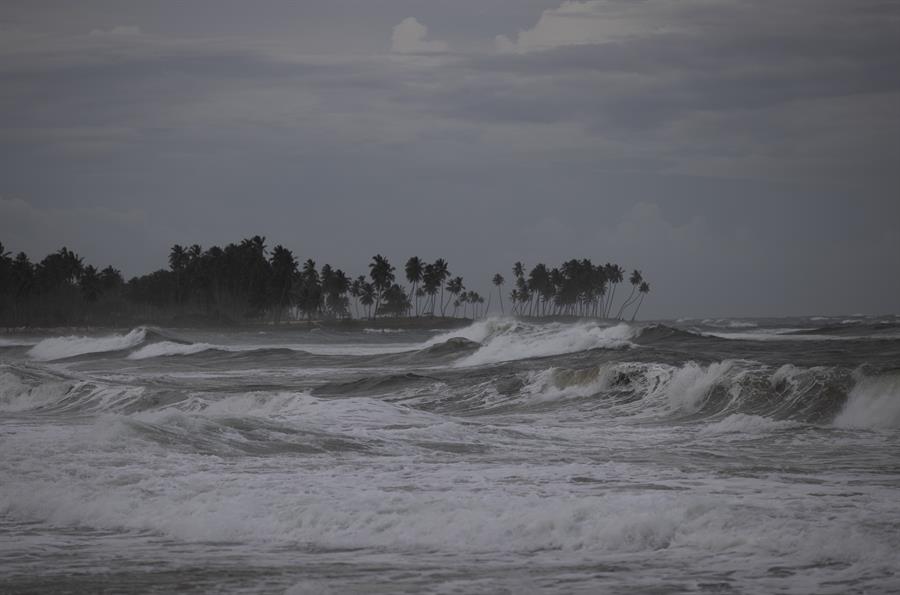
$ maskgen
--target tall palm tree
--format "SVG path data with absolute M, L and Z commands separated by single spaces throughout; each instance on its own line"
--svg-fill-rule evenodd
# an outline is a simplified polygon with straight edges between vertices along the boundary
M 361 304 L 367 307 L 368 313 L 367 315 L 369 319 L 373 319 L 372 305 L 376 302 L 376 295 L 377 293 L 373 284 L 366 282 L 362 284 L 360 299 Z
M 639 287 L 640 299 L 635 309 L 635 311 L 631 319 L 632 323 L 634 321 L 641 306 L 643 302 L 645 295 L 650 292 L 650 285 L 646 282 L 642 282 Z
M 624 278 L 625 269 L 616 264 L 607 264 L 605 267 L 606 276 L 611 287 L 607 306 L 604 317 L 609 318 L 610 312 L 614 302 L 615 291 L 617 286 Z
M 457 297 L 464 289 L 463 281 L 462 277 L 458 276 L 449 281 L 447 284 L 447 291 L 452 295 L 448 302 L 453 298 Z M 443 305 L 442 308 L 443 311 Z M 455 311 L 454 314 L 455 317 Z
M 270 260 L 272 272 L 271 280 L 274 323 L 280 322 L 284 309 L 289 305 L 293 281 L 297 270 L 297 262 L 292 252 L 278 244 L 273 250 Z
M 426 300 L 426 307 L 430 304 L 429 315 L 434 317 L 435 304 L 437 291 L 441 285 L 442 280 L 437 269 L 434 264 L 426 264 L 423 273 L 423 291 L 430 298 Z
M 394 282 L 394 268 L 384 256 L 377 254 L 372 258 L 372 262 L 369 264 L 370 274 L 375 292 L 375 315 L 377 316 L 380 303 L 384 293 Z
M 422 281 L 423 275 L 424 264 L 420 258 L 415 256 L 409 258 L 405 265 L 405 273 L 407 281 L 410 283 L 410 288 L 409 295 L 414 296 L 416 295 L 419 283 Z M 416 297 L 415 304 L 415 309 L 417 318 L 419 314 L 419 306 L 418 297 Z
M 441 292 L 441 316 L 444 317 L 446 305 L 444 302 L 444 291 L 447 279 L 450 278 L 451 274 L 448 268 L 448 263 L 443 258 L 439 258 L 434 263 L 435 273 L 438 279 Z
M 499 300 L 501 308 L 501 314 L 505 314 L 504 309 L 502 297 L 501 287 L 505 281 L 503 277 L 500 273 L 496 273 L 493 277 L 492 282 L 497 288 Z
M 366 282 L 365 276 L 359 275 L 351 284 L 349 290 L 350 295 L 354 298 L 354 302 L 357 318 L 360 318 L 360 310 L 359 312 L 360 299 L 362 295 L 363 287 Z
M 623 313 L 628 306 L 632 304 L 635 298 L 635 293 L 640 285 L 643 281 L 642 272 L 636 269 L 634 269 L 629 279 L 629 281 L 632 286 L 632 289 L 628 297 L 621 306 L 616 316 L 617 319 L 621 319 Z

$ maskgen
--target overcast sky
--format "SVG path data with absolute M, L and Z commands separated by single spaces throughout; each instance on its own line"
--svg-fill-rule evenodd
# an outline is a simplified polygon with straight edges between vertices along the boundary
M 644 307 L 649 317 L 880 313 L 900 312 L 900 2 L 892 0 L 604 0 L 562 3 L 533 0 L 202 0 L 153 2 L 4 0 L 0 8 L 0 242 L 38 258 L 64 244 L 98 265 L 112 264 L 131 276 L 162 267 L 172 243 L 222 244 L 256 234 L 294 250 L 294 254 L 363 274 L 370 256 L 380 251 L 401 268 L 407 256 L 445 257 L 470 288 L 486 293 L 494 271 L 511 278 L 511 263 L 586 258 L 641 269 L 654 288 Z

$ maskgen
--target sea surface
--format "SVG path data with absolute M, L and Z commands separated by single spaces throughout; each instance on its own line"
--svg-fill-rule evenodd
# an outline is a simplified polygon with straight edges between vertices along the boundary
M 680 320 L 666 323 L 530 322 L 494 317 L 455 331 L 283 329 L 205 331 L 146 327 L 73 336 L 0 334 L 0 592 L 7 593 L 757 593 L 900 593 L 900 317 L 881 317 Z

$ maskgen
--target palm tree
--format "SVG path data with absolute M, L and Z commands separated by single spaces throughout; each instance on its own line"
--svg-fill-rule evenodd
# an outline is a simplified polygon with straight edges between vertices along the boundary
M 497 288 L 501 309 L 501 314 L 505 314 L 503 305 L 501 287 L 505 281 L 503 277 L 500 273 L 496 273 L 493 278 L 492 282 Z
M 99 275 L 95 267 L 91 265 L 87 265 L 82 272 L 79 281 L 79 287 L 86 302 L 96 302 L 102 292 Z
M 361 290 L 360 299 L 361 304 L 367 307 L 368 312 L 367 314 L 368 318 L 373 319 L 371 306 L 376 302 L 376 291 L 373 284 L 367 282 L 363 282 Z
M 417 294 L 418 284 L 422 281 L 424 264 L 420 258 L 414 255 L 413 257 L 409 258 L 405 266 L 405 273 L 407 281 L 410 283 L 410 295 L 416 296 L 415 305 L 416 316 L 418 317 L 419 313 L 419 303 Z
M 444 302 L 444 295 L 445 281 L 452 275 L 448 269 L 448 263 L 443 258 L 439 258 L 434 263 L 435 274 L 438 280 L 441 291 L 441 316 L 444 317 L 446 305 Z
M 452 298 L 458 296 L 464 289 L 463 281 L 462 277 L 458 276 L 450 280 L 447 284 L 447 291 L 451 294 Z M 448 298 L 448 302 L 450 301 Z M 455 317 L 455 310 L 454 315 Z M 442 308 L 443 311 L 443 305 Z
M 435 300 L 438 289 L 441 284 L 441 279 L 438 271 L 434 264 L 428 264 L 424 267 L 423 274 L 423 287 L 421 288 L 425 294 L 429 296 L 429 300 L 426 300 L 426 308 L 430 304 L 429 314 L 434 317 Z
M 297 262 L 292 252 L 278 244 L 273 250 L 270 261 L 272 272 L 271 282 L 274 322 L 279 323 L 285 307 L 289 306 L 293 280 L 297 269 Z
M 617 264 L 608 264 L 604 266 L 607 280 L 611 286 L 606 310 L 604 316 L 608 319 L 614 301 L 615 291 L 618 284 L 623 281 L 625 270 Z
M 634 295 L 643 280 L 642 274 L 639 270 L 635 269 L 630 276 L 629 281 L 632 286 L 632 289 L 628 297 L 621 306 L 616 316 L 617 319 L 621 319 L 623 313 L 629 305 L 633 303 L 634 299 Z
M 360 318 L 359 305 L 360 298 L 362 294 L 363 286 L 365 285 L 366 281 L 364 276 L 360 275 L 351 283 L 349 290 L 350 295 L 354 298 L 354 302 L 357 318 Z
M 384 256 L 377 254 L 372 258 L 372 262 L 369 265 L 371 277 L 375 291 L 375 315 L 377 316 L 379 306 L 384 293 L 391 285 L 394 281 L 394 268 Z
M 636 307 L 633 315 L 631 321 L 634 321 L 639 310 L 643 302 L 645 295 L 650 292 L 650 285 L 646 282 L 641 282 L 638 290 L 640 294 L 640 299 Z
M 306 313 L 307 321 L 311 323 L 313 314 L 318 314 L 322 301 L 322 289 L 318 271 L 316 269 L 316 264 L 312 259 L 308 259 L 304 264 L 303 269 L 300 275 L 302 282 L 299 293 L 299 297 L 298 301 L 300 309 Z

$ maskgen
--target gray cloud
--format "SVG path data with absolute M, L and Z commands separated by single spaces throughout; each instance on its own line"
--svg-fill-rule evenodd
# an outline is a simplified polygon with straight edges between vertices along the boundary
M 647 304 L 649 314 L 678 316 L 900 309 L 896 280 L 877 278 L 878 291 L 834 289 L 832 263 L 847 267 L 854 289 L 872 282 L 866 267 L 897 270 L 897 160 L 900 149 L 900 7 L 876 0 L 767 3 L 755 1 L 689 2 L 597 2 L 572 4 L 560 30 L 558 3 L 368 3 L 339 0 L 340 8 L 274 4 L 251 15 L 240 2 L 221 12 L 189 14 L 176 2 L 146 7 L 86 2 L 78 10 L 39 3 L 14 4 L 0 27 L 0 192 L 30 214 L 24 227 L 3 216 L 0 237 L 11 249 L 41 250 L 64 241 L 92 256 L 101 237 L 129 274 L 163 264 L 167 245 L 177 242 L 219 243 L 260 232 L 309 256 L 361 272 L 370 253 L 383 252 L 398 260 L 416 252 L 429 259 L 444 255 L 474 287 L 514 261 L 588 256 L 644 269 L 659 290 L 659 302 Z M 428 24 L 396 39 L 395 25 Z M 139 227 L 142 246 L 122 250 Z M 143 213 L 139 223 L 109 213 Z M 494 36 L 507 39 L 506 53 L 495 50 Z M 591 28 L 616 14 L 616 27 Z

